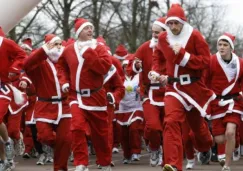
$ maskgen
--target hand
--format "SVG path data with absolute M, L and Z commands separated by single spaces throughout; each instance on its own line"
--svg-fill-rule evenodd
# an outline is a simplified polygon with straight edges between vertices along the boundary
M 52 49 L 54 47 L 54 43 L 48 43 L 50 42 L 46 43 L 46 46 L 48 50 Z
M 160 80 L 158 80 L 164 87 L 167 83 L 168 79 L 167 80 L 168 76 L 166 75 L 162 75 L 157 78 Z
M 175 54 L 177 55 L 179 52 L 181 48 L 181 45 L 177 44 L 176 44 L 172 46 L 172 48 Z
M 19 86 L 20 88 L 25 89 L 26 89 L 28 84 L 27 83 L 26 81 L 20 81 Z
M 109 103 L 113 104 L 114 103 L 113 100 L 112 95 L 108 93 L 107 95 L 107 99 Z
M 68 93 L 69 91 L 69 87 L 67 87 L 63 89 L 64 94 L 65 93 Z
M 142 61 L 136 57 L 135 56 L 135 61 L 134 59 L 136 69 L 139 70 L 142 68 Z

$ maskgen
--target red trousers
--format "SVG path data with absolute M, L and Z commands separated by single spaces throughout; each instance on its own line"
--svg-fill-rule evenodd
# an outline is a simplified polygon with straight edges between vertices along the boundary
M 74 166 L 83 165 L 87 166 L 88 164 L 88 147 L 86 138 L 85 134 L 86 126 L 84 126 L 88 123 L 90 127 L 91 131 L 91 136 L 92 142 L 94 146 L 97 158 L 98 160 L 99 158 L 99 164 L 102 166 L 106 166 L 110 165 L 111 161 L 111 149 L 109 146 L 109 137 L 108 132 L 109 134 L 108 113 L 105 111 L 89 111 L 79 108 L 77 104 L 73 104 L 71 107 L 72 119 L 71 129 L 72 131 L 72 149 L 74 156 Z
M 67 166 L 68 160 L 71 150 L 71 134 L 70 130 L 71 118 L 62 118 L 58 124 L 59 125 L 55 125 L 48 123 L 36 121 L 36 125 L 38 133 L 38 141 L 54 148 L 54 171 L 62 170 L 67 171 Z
M 142 121 L 138 120 L 136 121 L 131 123 L 131 125 L 127 126 L 122 126 L 121 129 L 121 141 L 123 152 L 123 154 L 124 158 L 129 159 L 131 158 L 132 154 L 140 154 L 141 152 L 141 136 L 140 132 Z
M 24 139 L 25 149 L 25 153 L 30 153 L 34 146 L 32 135 L 31 128 L 28 126 L 26 126 L 24 132 Z
M 217 153 L 218 157 L 222 157 L 222 155 L 225 159 L 225 143 L 221 144 L 217 144 Z
M 145 121 L 144 137 L 149 141 L 149 146 L 152 151 L 154 151 L 159 150 L 160 146 L 162 143 L 162 127 L 164 116 L 164 107 L 161 107 L 150 104 L 150 100 L 146 100 L 143 104 L 144 117 Z
M 118 148 L 121 142 L 121 126 L 116 122 L 118 121 L 112 121 L 112 129 L 113 141 L 113 145 L 111 146 Z
M 164 164 L 169 164 L 177 167 L 178 170 L 182 171 L 183 161 L 183 154 L 182 131 L 182 125 L 186 118 L 189 125 L 195 135 L 192 140 L 195 145 L 195 148 L 199 150 L 200 152 L 207 151 L 210 149 L 213 143 L 211 135 L 206 121 L 200 115 L 198 110 L 194 108 L 190 111 L 185 111 L 184 107 L 175 97 L 171 96 L 167 96 L 164 98 L 165 104 L 165 110 L 164 127 L 163 131 L 164 159 Z
M 13 114 L 8 113 L 8 115 L 6 115 L 7 119 L 6 117 L 6 122 L 8 133 L 8 134 L 11 139 L 18 140 L 20 139 L 20 131 L 21 123 L 22 115 L 23 111 L 22 110 L 16 114 L 12 115 Z
M 184 149 L 186 156 L 187 159 L 190 160 L 194 159 L 194 154 L 195 152 L 193 143 L 192 139 L 190 135 L 191 130 L 189 125 L 188 124 L 187 120 L 184 120 L 186 121 L 182 123 L 182 134 Z

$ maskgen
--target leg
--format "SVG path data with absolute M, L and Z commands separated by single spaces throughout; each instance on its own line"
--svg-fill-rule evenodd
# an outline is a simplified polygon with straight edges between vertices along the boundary
M 166 96 L 164 99 L 166 105 L 165 106 L 165 114 L 163 131 L 163 135 L 164 163 L 173 166 L 177 167 L 177 169 L 181 171 L 182 170 L 183 160 L 183 155 L 182 134 L 182 124 L 185 120 L 185 111 L 184 107 L 175 97 L 171 96 Z
M 153 105 L 151 105 L 149 100 L 148 100 L 143 103 L 144 115 L 145 123 L 146 121 L 145 128 L 145 137 L 148 141 L 149 139 L 149 146 L 152 152 L 153 151 L 158 151 L 160 147 L 161 143 L 161 134 L 162 128 L 160 116 L 160 110 L 162 110 L 158 107 Z
M 37 121 L 36 123 L 37 133 L 38 141 L 53 148 L 55 144 L 56 138 L 56 134 L 53 129 L 53 125 L 49 123 Z
M 80 165 L 87 166 L 88 164 L 88 148 L 86 136 L 87 125 L 87 121 L 86 117 L 87 115 L 86 111 L 80 108 L 79 108 L 77 104 L 73 104 L 71 107 L 72 118 L 71 122 L 72 140 L 72 149 L 74 157 L 74 164 L 77 168 Z
M 131 151 L 129 143 L 129 127 L 127 126 L 122 126 L 121 131 L 121 143 L 123 151 L 123 155 L 124 159 L 130 160 L 132 153 L 131 155 Z M 123 163 L 126 164 L 128 163 Z
M 136 121 L 134 121 L 129 127 L 129 142 L 131 150 L 131 153 L 134 154 L 140 154 L 141 152 L 141 136 L 139 132 L 140 132 L 140 126 L 142 121 L 138 120 Z
M 32 137 L 31 129 L 27 124 L 25 127 L 24 133 L 24 137 L 25 151 L 24 153 L 26 153 L 26 158 L 28 158 L 29 154 L 30 154 L 32 149 L 33 149 L 34 145 Z
M 67 168 L 68 160 L 71 150 L 71 134 L 70 130 L 71 118 L 62 118 L 58 124 L 56 131 L 56 142 L 54 150 L 54 171 L 57 171 L 62 170 L 67 171 Z
M 35 124 L 31 124 L 30 127 L 32 135 L 33 143 L 34 141 L 34 146 L 36 150 L 39 154 L 43 154 L 44 153 L 42 148 L 42 144 L 37 140 L 37 129 Z
M 102 166 L 109 166 L 111 162 L 111 150 L 109 147 L 109 143 L 108 139 L 109 137 L 108 132 L 109 134 L 108 121 L 108 113 L 105 111 L 89 111 L 89 113 L 87 115 L 88 120 L 90 125 L 92 137 L 92 142 L 94 146 L 96 153 L 96 155 L 99 160 L 99 164 Z

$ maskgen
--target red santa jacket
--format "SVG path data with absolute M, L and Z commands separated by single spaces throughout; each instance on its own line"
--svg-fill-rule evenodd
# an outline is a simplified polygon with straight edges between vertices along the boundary
M 1 58 L 0 67 L 0 78 L 1 82 L 6 83 L 10 82 L 12 80 L 9 80 L 8 76 L 9 72 L 11 72 L 19 74 L 22 68 L 23 61 L 26 56 L 25 52 L 13 41 L 11 40 L 0 36 L 0 55 L 1 53 L 0 60 Z
M 168 84 L 165 95 L 173 96 L 179 100 L 184 106 L 188 111 L 194 106 L 199 110 L 202 116 L 205 116 L 208 105 L 216 96 L 212 91 L 208 89 L 204 83 L 202 75 L 209 66 L 210 56 L 210 52 L 208 46 L 206 42 L 202 36 L 199 31 L 193 29 L 189 24 L 185 23 L 181 32 L 180 35 L 175 35 L 169 30 L 163 33 L 159 36 L 159 40 L 158 47 L 164 55 L 166 62 L 166 71 L 168 76 L 174 78 L 179 78 L 181 83 L 175 82 L 172 84 Z M 172 46 L 179 43 L 182 47 L 177 55 L 176 55 L 172 49 Z M 193 76 L 199 80 L 192 83 L 190 80 Z
M 104 76 L 108 72 L 111 67 L 111 61 L 110 56 L 104 46 L 100 45 L 94 40 L 85 46 L 79 47 L 78 41 L 66 47 L 63 53 L 58 62 L 58 74 L 60 78 L 62 85 L 63 89 L 70 84 L 69 98 L 71 102 L 70 105 L 74 104 L 78 104 L 80 108 L 87 110 L 96 111 L 106 111 L 107 108 L 106 103 L 106 91 L 103 86 Z
M 210 67 L 207 74 L 207 79 L 209 88 L 213 90 L 217 96 L 217 97 L 218 98 L 211 102 L 210 108 L 210 112 L 211 116 L 210 119 L 215 119 L 223 117 L 228 113 L 237 113 L 242 115 L 243 117 L 243 99 L 241 93 L 241 89 L 243 78 L 243 60 L 241 59 L 233 53 L 232 55 L 232 59 L 229 64 L 224 63 L 224 62 L 219 53 L 217 53 L 211 57 L 210 63 Z M 227 70 L 228 67 L 236 70 L 236 75 L 232 79 Z
M 51 123 L 58 124 L 61 118 L 67 118 L 71 117 L 70 110 L 67 100 L 64 100 L 68 97 L 61 92 L 61 87 L 57 75 L 56 64 L 52 63 L 48 58 L 43 48 L 40 48 L 30 55 L 24 62 L 24 68 L 27 74 L 31 80 L 36 90 L 37 100 L 36 105 L 35 103 L 34 117 L 36 121 L 39 121 Z
M 17 89 L 10 85 L 12 80 L 10 80 L 8 76 L 9 72 L 17 73 L 17 76 L 19 76 L 20 71 L 22 67 L 23 61 L 26 56 L 25 53 L 16 43 L 9 39 L 4 38 L 0 36 L 0 60 L 1 58 L 0 67 L 0 99 L 6 99 L 2 101 L 0 105 L 4 105 L 9 103 L 13 98 L 17 104 L 21 104 L 23 102 L 21 92 L 17 91 L 13 91 L 13 89 Z
M 145 98 L 149 98 L 151 104 L 159 106 L 164 106 L 163 98 L 164 96 L 165 88 L 160 86 L 158 83 L 151 82 L 148 78 L 148 74 L 152 69 L 152 65 L 153 53 L 154 49 L 150 47 L 150 41 L 146 41 L 148 42 L 143 43 L 137 50 L 134 56 L 134 59 L 136 58 L 135 57 L 141 60 L 142 62 L 142 69 L 139 71 L 136 70 L 134 61 L 135 60 L 129 60 L 128 69 L 127 68 L 129 76 L 133 76 L 139 73 L 139 84 L 141 97 Z

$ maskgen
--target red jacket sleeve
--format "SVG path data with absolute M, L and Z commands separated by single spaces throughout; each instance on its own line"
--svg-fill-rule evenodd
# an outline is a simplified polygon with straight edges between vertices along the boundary
M 69 85 L 70 81 L 70 70 L 66 61 L 66 57 L 68 56 L 67 52 L 69 51 L 64 50 L 63 54 L 61 56 L 58 61 L 57 66 L 56 64 L 57 69 L 57 73 L 60 85 L 61 85 L 61 87 L 65 84 Z
M 159 48 L 155 48 L 155 50 L 152 57 L 152 71 L 156 71 L 155 72 L 160 74 L 160 75 L 162 74 L 166 74 L 165 69 L 166 71 L 166 61 L 163 54 Z
M 21 73 L 20 72 L 23 66 L 23 62 L 26 57 L 26 53 L 13 41 L 9 39 L 4 38 L 4 40 L 6 43 L 8 47 L 9 53 L 10 51 L 10 56 L 9 56 L 13 62 L 9 69 L 9 72 L 17 73 Z

